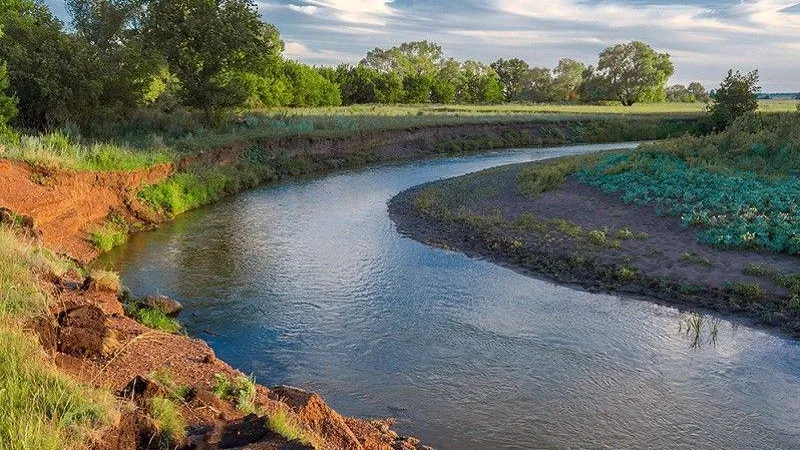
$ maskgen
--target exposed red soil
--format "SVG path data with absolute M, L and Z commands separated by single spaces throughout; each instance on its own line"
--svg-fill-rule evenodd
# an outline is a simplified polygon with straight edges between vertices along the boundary
M 145 170 L 125 172 L 74 172 L 62 170 L 49 170 L 18 162 L 0 160 L 0 206 L 34 219 L 36 229 L 40 232 L 45 245 L 55 251 L 66 254 L 82 262 L 88 262 L 95 258 L 99 252 L 87 241 L 92 228 L 104 223 L 111 211 L 116 211 L 135 221 L 134 213 L 130 206 L 141 185 L 157 183 L 172 174 L 173 165 L 161 165 Z
M 91 385 L 104 388 L 129 401 L 126 411 L 115 426 L 105 432 L 95 448 L 99 450 L 114 450 L 119 448 L 142 449 L 157 433 L 146 413 L 147 399 L 165 393 L 164 388 L 149 378 L 154 372 L 167 369 L 174 384 L 191 388 L 193 395 L 181 405 L 182 414 L 189 424 L 190 435 L 183 448 L 213 449 L 230 448 L 303 450 L 311 447 L 291 441 L 268 431 L 265 417 L 252 416 L 245 424 L 246 413 L 238 409 L 231 400 L 223 400 L 214 395 L 213 390 L 220 375 L 233 379 L 244 375 L 216 357 L 213 350 L 201 340 L 152 330 L 125 316 L 115 292 L 83 288 L 89 284 L 79 279 L 61 281 L 52 288 L 57 300 L 52 307 L 52 319 L 35 320 L 31 326 L 51 353 L 56 366 L 74 378 Z M 418 449 L 419 440 L 404 438 L 391 431 L 386 421 L 371 422 L 342 416 L 332 409 L 318 395 L 289 387 L 271 389 L 258 385 L 254 406 L 267 414 L 281 409 L 306 430 L 322 438 L 327 450 L 375 450 Z M 131 389 L 133 379 L 144 386 L 141 390 Z

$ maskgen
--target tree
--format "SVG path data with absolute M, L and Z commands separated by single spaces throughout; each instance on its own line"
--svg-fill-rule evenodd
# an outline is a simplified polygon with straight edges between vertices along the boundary
M 609 99 L 611 89 L 608 78 L 601 73 L 598 73 L 594 66 L 588 66 L 583 73 L 583 81 L 578 90 L 579 96 L 583 102 L 590 103 L 598 102 Z
M 100 99 L 103 84 L 98 81 L 96 65 L 92 61 L 90 49 L 84 41 L 63 32 L 62 25 L 45 6 L 32 0 L 8 0 L 0 10 L 0 22 L 3 28 L 3 34 L 0 38 L 0 59 L 7 63 L 8 92 L 18 99 L 16 123 L 27 128 L 42 129 L 68 121 L 77 121 L 84 115 L 95 111 L 102 106 Z
M 456 97 L 459 102 L 468 103 L 497 103 L 502 102 L 504 98 L 502 86 L 498 75 L 492 68 L 480 62 L 474 61 L 466 61 L 462 66 L 462 74 L 461 85 L 457 87 L 457 93 Z
M 697 82 L 691 82 L 688 87 L 688 91 L 692 93 L 697 101 L 704 102 L 708 102 L 710 99 L 709 94 L 706 89 L 701 83 Z
M 551 90 L 553 99 L 559 101 L 573 101 L 579 99 L 579 90 L 584 80 L 583 77 L 586 66 L 581 62 L 567 58 L 560 60 L 553 72 L 553 81 Z
M 67 9 L 71 16 L 76 38 L 83 40 L 86 45 L 91 62 L 97 68 L 95 74 L 100 91 L 100 102 L 107 107 L 133 107 L 142 102 L 144 96 L 152 81 L 160 72 L 158 61 L 154 56 L 145 52 L 140 27 L 141 21 L 145 13 L 144 0 L 66 0 Z
M 303 64 L 293 61 L 286 60 L 283 64 L 283 72 L 288 80 L 290 89 L 292 94 L 292 101 L 285 106 L 302 107 L 339 106 L 342 102 L 338 87 L 325 78 L 318 72 L 312 68 Z
M 432 88 L 431 97 L 432 102 L 445 104 L 455 102 L 457 91 L 459 86 L 463 85 L 464 81 L 460 63 L 452 58 L 448 58 L 440 63 Z
M 147 42 L 165 58 L 171 72 L 181 80 L 181 97 L 186 105 L 204 109 L 209 120 L 215 108 L 241 105 L 249 95 L 239 83 L 229 83 L 237 72 L 258 72 L 264 70 L 264 66 L 277 61 L 283 48 L 275 27 L 261 22 L 255 3 L 251 0 L 153 0 L 149 5 L 144 24 L 144 32 Z
M 534 102 L 546 102 L 552 100 L 552 87 L 553 81 L 550 69 L 539 67 L 533 67 L 527 70 L 522 80 L 521 91 L 519 99 L 523 101 Z
M 443 58 L 443 51 L 440 45 L 427 41 L 417 41 L 404 43 L 386 50 L 377 48 L 367 53 L 366 57 L 359 64 L 382 73 L 396 73 L 404 78 L 411 75 L 435 75 L 439 65 Z
M 674 72 L 674 67 L 670 59 L 670 55 L 665 53 L 659 53 L 643 42 L 636 41 L 626 44 L 619 44 L 604 50 L 600 55 L 598 70 L 607 80 L 610 89 L 609 94 L 620 101 L 624 106 L 630 106 L 639 101 L 657 101 L 665 97 L 666 82 Z
M 760 91 L 758 69 L 745 74 L 738 71 L 729 70 L 726 76 L 715 93 L 714 99 L 707 109 L 714 126 L 718 129 L 726 128 L 737 118 L 756 111 L 758 107 L 757 95 Z
M 678 85 L 669 86 L 666 91 L 666 97 L 668 101 L 673 102 L 684 102 L 688 103 L 697 101 L 693 93 L 688 90 L 684 85 L 676 84 Z
M 528 63 L 518 58 L 508 60 L 500 59 L 491 64 L 491 68 L 496 72 L 503 88 L 503 92 L 507 101 L 519 101 L 522 93 L 525 88 L 523 84 L 527 77 L 530 67 Z

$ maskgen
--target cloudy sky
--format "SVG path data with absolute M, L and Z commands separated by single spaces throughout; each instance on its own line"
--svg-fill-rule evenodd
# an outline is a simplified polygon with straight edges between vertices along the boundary
M 797 0 L 691 0 L 680 2 L 669 0 L 376 0 L 260 0 L 258 4 L 264 20 L 277 25 L 286 44 L 286 56 L 313 64 L 333 64 L 341 62 L 356 62 L 373 47 L 388 47 L 403 41 L 428 39 L 442 44 L 447 54 L 460 59 L 474 59 L 490 62 L 498 58 L 521 57 L 533 65 L 553 67 L 560 57 L 571 57 L 592 64 L 602 49 L 617 42 L 642 40 L 672 55 L 677 69 L 672 82 L 700 81 L 713 88 L 729 68 L 748 70 L 759 67 L 764 88 L 768 91 L 800 91 L 800 5 Z M 46 0 L 57 13 L 63 15 L 62 0 Z

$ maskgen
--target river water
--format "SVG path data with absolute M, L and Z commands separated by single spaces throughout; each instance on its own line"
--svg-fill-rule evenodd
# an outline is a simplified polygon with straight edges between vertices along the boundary
M 288 384 L 319 392 L 341 413 L 364 417 L 397 417 L 400 431 L 414 434 L 441 450 L 570 448 L 579 449 L 783 449 L 800 448 L 800 345 L 796 342 L 733 323 L 708 319 L 717 331 L 695 340 L 681 325 L 686 313 L 645 301 L 588 293 L 521 275 L 496 265 L 420 244 L 398 234 L 387 212 L 387 200 L 409 187 L 494 166 L 626 146 L 622 144 L 520 150 L 367 169 L 254 190 L 184 216 L 154 232 L 139 234 L 103 262 L 120 270 L 124 282 L 136 294 L 161 293 L 181 301 L 187 309 L 181 317 L 191 335 L 207 340 L 220 357 L 267 385 Z

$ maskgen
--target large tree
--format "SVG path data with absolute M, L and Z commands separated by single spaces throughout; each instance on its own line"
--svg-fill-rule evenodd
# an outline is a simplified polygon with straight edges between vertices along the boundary
M 559 101 L 573 101 L 579 99 L 579 89 L 583 82 L 583 76 L 586 66 L 581 62 L 569 58 L 565 58 L 560 60 L 553 72 L 552 95 L 553 99 Z
M 756 111 L 758 107 L 757 95 L 761 90 L 759 83 L 759 73 L 757 69 L 745 74 L 738 71 L 729 70 L 725 78 L 716 91 L 713 101 L 708 108 L 713 124 L 716 128 L 726 128 L 737 118 Z
M 145 13 L 144 0 L 66 0 L 66 6 L 72 18 L 72 24 L 77 38 L 85 41 L 91 62 L 96 68 L 95 72 L 101 91 L 101 102 L 107 107 L 131 107 L 141 103 L 149 84 L 159 71 L 158 62 L 154 56 L 145 51 L 140 26 Z
M 530 67 L 528 63 L 518 58 L 514 58 L 508 60 L 500 59 L 492 63 L 491 67 L 498 75 L 503 88 L 504 95 L 507 101 L 516 101 L 520 100 L 522 92 L 527 88 L 524 84 L 528 77 Z
M 261 22 L 255 3 L 251 0 L 152 0 L 149 5 L 147 15 L 144 21 L 144 29 L 147 42 L 163 55 L 171 72 L 177 76 L 181 83 L 181 95 L 185 104 L 204 109 L 209 117 L 215 108 L 240 105 L 250 95 L 236 83 L 228 83 L 235 72 L 258 72 L 281 54 L 283 46 L 274 27 Z
M 644 42 L 635 41 L 627 44 L 619 44 L 604 50 L 600 55 L 598 69 L 607 80 L 609 88 L 609 95 L 618 100 L 625 106 L 630 106 L 639 101 L 656 101 L 665 97 L 666 82 L 675 71 L 669 54 L 657 52 Z

